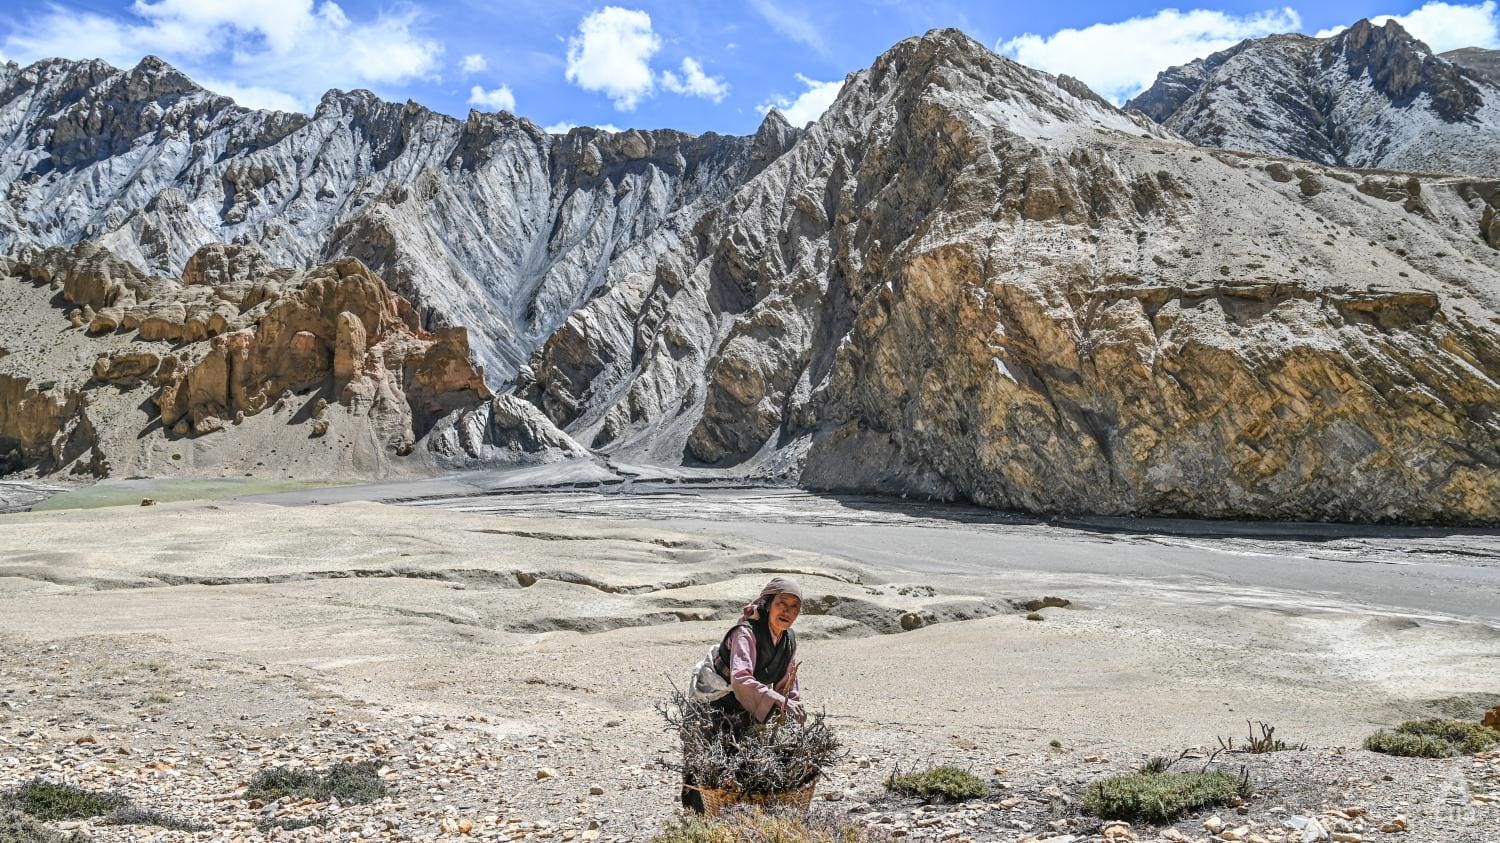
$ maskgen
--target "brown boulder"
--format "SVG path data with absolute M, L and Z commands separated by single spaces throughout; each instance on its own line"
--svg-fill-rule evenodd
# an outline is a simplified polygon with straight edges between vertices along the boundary
M 1487 711 L 1482 720 L 1482 725 L 1494 729 L 1500 729 L 1500 706 L 1497 706 Z
M 183 270 L 183 284 L 221 286 L 246 283 L 267 274 L 274 269 L 269 258 L 257 246 L 217 243 L 203 246 L 188 261 Z
M 155 353 L 125 349 L 108 354 L 102 354 L 96 359 L 93 372 L 95 379 L 115 383 L 138 381 L 155 373 L 160 365 L 162 359 Z

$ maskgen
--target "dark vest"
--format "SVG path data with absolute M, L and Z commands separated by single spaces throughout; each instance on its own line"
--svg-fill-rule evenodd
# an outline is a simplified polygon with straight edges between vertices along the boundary
M 728 631 L 722 639 L 717 652 L 715 668 L 719 675 L 727 681 L 731 681 L 728 638 L 736 629 L 743 628 L 749 629 L 754 637 L 756 649 L 756 663 L 752 674 L 756 680 L 772 688 L 785 678 L 795 656 L 796 642 L 794 631 L 789 628 L 783 635 L 779 643 L 773 644 L 768 624 L 742 621 Z

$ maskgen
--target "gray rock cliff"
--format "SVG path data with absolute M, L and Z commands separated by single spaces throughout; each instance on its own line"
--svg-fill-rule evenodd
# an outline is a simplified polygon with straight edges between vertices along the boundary
M 1493 522 L 1500 518 L 1500 370 L 1500 252 L 1480 234 L 1500 205 L 1500 181 L 1365 174 L 1191 146 L 1055 79 L 1000 58 L 956 31 L 937 31 L 897 46 L 847 82 L 837 101 L 795 146 L 710 213 L 649 273 L 633 273 L 601 289 L 540 350 L 521 391 L 580 442 L 618 457 L 728 467 L 827 488 L 930 494 L 1031 511 L 1287 518 Z
M 1160 73 L 1154 85 L 1127 104 L 1200 145 L 1295 157 L 1332 165 L 1448 173 L 1500 175 L 1500 89 L 1493 77 L 1472 68 L 1476 60 L 1456 61 L 1437 55 L 1391 20 L 1380 27 L 1365 20 L 1326 40 L 1289 34 L 1245 41 L 1235 47 Z
M 93 240 L 149 272 L 178 276 L 197 249 L 211 243 L 255 243 L 276 265 L 303 268 L 344 257 L 357 257 L 416 305 L 426 326 L 463 325 L 475 333 L 474 350 L 492 384 L 506 384 L 537 345 L 614 272 L 650 271 L 656 256 L 690 229 L 700 213 L 789 146 L 796 134 L 775 114 L 755 137 L 698 136 L 669 130 L 610 133 L 585 128 L 556 137 L 511 114 L 471 112 L 466 120 L 453 119 L 412 103 L 388 103 L 365 91 L 327 93 L 313 116 L 248 110 L 201 88 L 168 64 L 149 57 L 126 72 L 99 62 L 43 61 L 24 68 L 8 65 L 0 77 L 0 253 Z

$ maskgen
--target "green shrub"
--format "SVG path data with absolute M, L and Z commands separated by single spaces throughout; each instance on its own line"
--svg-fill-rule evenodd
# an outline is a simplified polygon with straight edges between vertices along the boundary
M 64 838 L 33 818 L 17 810 L 0 809 L 0 843 L 62 843 Z
M 759 843 L 889 843 L 892 839 L 887 831 L 865 826 L 857 821 L 831 812 L 786 810 L 767 812 L 757 809 L 735 808 L 712 818 L 687 815 L 668 823 L 658 834 L 651 838 L 651 843 L 743 843 L 750 840 Z
M 939 766 L 927 770 L 904 774 L 894 774 L 885 782 L 888 789 L 904 795 L 955 802 L 988 795 L 989 791 L 985 784 L 975 775 L 954 766 Z
M 366 804 L 384 797 L 387 791 L 374 762 L 365 761 L 356 763 L 338 763 L 322 774 L 307 769 L 279 767 L 259 771 L 251 779 L 243 796 L 247 799 L 257 799 L 268 802 L 287 797 L 320 800 L 338 799 L 341 804 Z
M 127 807 L 128 801 L 116 794 L 95 792 L 71 785 L 35 778 L 7 792 L 0 796 L 0 807 L 17 810 L 43 821 L 86 819 L 105 815 L 118 808 Z
M 321 788 L 323 799 L 336 798 L 342 805 L 367 804 L 383 798 L 388 792 L 379 774 L 377 764 L 366 761 L 355 763 L 337 763 L 322 778 Z
M 1369 750 L 1386 754 L 1409 757 L 1441 758 L 1481 752 L 1500 742 L 1500 731 L 1473 723 L 1455 720 L 1431 719 L 1419 721 L 1407 721 L 1393 731 L 1379 730 L 1365 739 L 1364 747 Z
M 246 800 L 256 799 L 267 802 L 289 797 L 319 799 L 321 777 L 314 771 L 298 768 L 276 767 L 258 771 L 253 775 L 247 786 L 244 796 Z
M 1225 772 L 1216 770 L 1203 772 L 1185 772 L 1141 773 L 1108 778 L 1090 785 L 1084 799 L 1084 808 L 1103 819 L 1169 823 L 1185 812 L 1229 803 L 1237 797 L 1249 797 L 1251 790 L 1247 776 L 1236 777 Z

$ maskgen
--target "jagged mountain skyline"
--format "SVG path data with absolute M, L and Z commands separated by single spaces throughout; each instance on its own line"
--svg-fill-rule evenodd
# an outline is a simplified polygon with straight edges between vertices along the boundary
M 1151 87 L 1127 104 L 1200 145 L 1287 156 L 1339 166 L 1486 175 L 1500 174 L 1500 88 L 1486 72 L 1489 50 L 1438 54 L 1395 22 L 1360 21 L 1350 28 L 1321 38 L 1287 34 L 1242 42 L 1232 48 L 1161 73 Z
M 828 113 L 801 133 L 773 112 L 753 137 L 576 129 L 561 137 L 507 114 L 456 119 L 361 92 L 329 94 L 314 117 L 241 110 L 156 60 L 122 73 L 100 63 L 52 62 L 6 73 L 4 207 L 17 229 L 17 266 L 35 267 L 41 239 L 87 238 L 134 261 L 171 265 L 209 240 L 251 243 L 294 271 L 317 260 L 362 273 L 356 257 L 423 310 L 413 331 L 458 324 L 501 392 L 516 391 L 437 420 L 410 452 L 484 460 L 518 441 L 561 454 L 843 489 L 937 496 L 1026 511 L 1484 523 L 1498 520 L 1500 365 L 1500 196 L 1494 178 L 1338 170 L 1307 161 L 1197 146 L 1139 112 L 1120 110 L 1076 80 L 1023 67 L 950 28 L 900 42 L 849 79 Z M 187 378 L 200 414 L 178 434 L 234 453 L 236 424 L 223 425 L 217 377 Z M 264 360 L 342 359 L 319 331 L 272 331 Z M 236 350 L 249 342 L 226 316 L 210 373 L 242 372 Z M 142 329 L 156 304 L 140 306 L 105 334 L 111 343 L 156 343 Z M 134 443 L 131 418 L 148 424 L 161 399 L 136 402 L 113 436 Z M 29 270 L 31 311 L 44 312 L 46 275 Z
M 388 101 L 413 99 L 438 112 L 463 119 L 469 109 L 513 111 L 557 131 L 576 124 L 749 134 L 769 107 L 780 106 L 798 126 L 826 108 L 843 79 L 893 42 L 935 27 L 957 27 L 994 50 L 1036 68 L 1081 79 L 1117 105 L 1148 85 L 1157 72 L 1253 38 L 1292 31 L 1316 34 L 1343 28 L 1361 17 L 1393 15 L 1439 51 L 1463 47 L 1500 48 L 1500 27 L 1493 4 L 1370 0 L 1251 9 L 1211 2 L 1179 10 L 1144 3 L 992 6 L 955 0 L 933 4 L 805 5 L 789 0 L 764 0 L 712 10 L 658 0 L 604 7 L 578 2 L 498 7 L 423 0 L 387 7 L 356 0 L 271 0 L 258 4 L 150 2 L 89 3 L 18 0 L 0 25 L 0 61 L 102 58 L 126 69 L 148 54 L 159 55 L 217 93 L 233 96 L 241 106 L 313 112 L 326 88 L 369 88 Z

